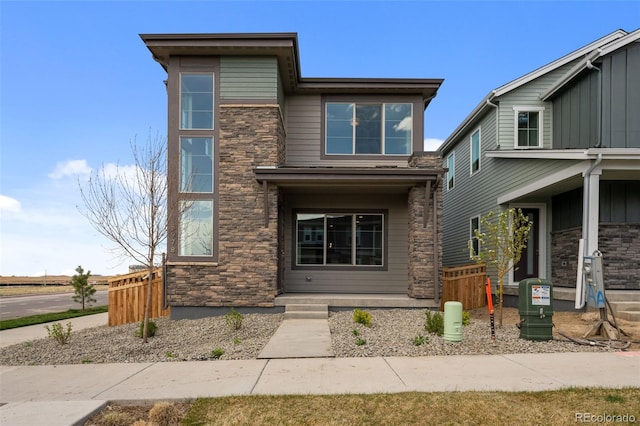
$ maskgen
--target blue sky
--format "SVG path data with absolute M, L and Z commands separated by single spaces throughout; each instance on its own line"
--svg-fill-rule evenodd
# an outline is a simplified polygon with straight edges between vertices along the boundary
M 445 78 L 444 84 L 426 112 L 425 136 L 427 149 L 437 147 L 492 88 L 496 88 L 620 28 L 630 31 L 640 28 L 640 1 L 508 2 L 349 1 L 333 2 L 295 1 L 226 2 L 154 1 L 77 1 L 72 2 L 0 0 L 0 275 L 72 274 L 78 264 L 98 275 L 126 272 L 129 262 L 114 256 L 112 244 L 93 230 L 75 207 L 81 203 L 77 184 L 90 170 L 116 163 L 125 166 L 132 163 L 129 145 L 132 138 L 145 139 L 150 132 L 166 133 L 166 110 L 165 73 L 152 57 L 137 34 L 157 33 L 298 32 L 302 77 Z

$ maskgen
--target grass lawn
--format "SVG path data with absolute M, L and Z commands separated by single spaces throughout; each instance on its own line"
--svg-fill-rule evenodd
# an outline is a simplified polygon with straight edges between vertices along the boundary
M 623 424 L 640 421 L 640 388 L 608 389 L 581 389 L 538 392 L 453 392 L 356 395 L 308 396 L 247 396 L 199 399 L 194 402 L 183 421 L 184 425 L 337 425 L 418 425 L 435 424 L 439 425 L 478 424 L 500 425 L 509 424 L 527 424 L 570 425 L 585 422 L 603 422 Z M 596 418 L 605 415 L 611 418 Z
M 87 308 L 85 310 L 77 309 L 71 309 L 65 312 L 49 313 L 30 316 L 0 321 L 0 330 L 4 330 L 26 326 L 46 323 L 54 321 L 58 321 L 82 316 L 108 312 L 108 306 L 99 306 Z

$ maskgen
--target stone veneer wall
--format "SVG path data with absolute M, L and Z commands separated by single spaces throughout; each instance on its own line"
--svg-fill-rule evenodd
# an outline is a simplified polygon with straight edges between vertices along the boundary
M 435 192 L 437 196 L 437 211 L 438 219 L 437 223 L 438 253 L 438 280 L 434 283 L 434 248 L 433 239 L 435 234 L 433 227 L 433 198 L 429 203 L 427 214 L 427 227 L 424 226 L 425 204 L 425 196 L 426 190 L 424 185 L 415 186 L 409 190 L 408 199 L 409 258 L 408 263 L 409 278 L 408 287 L 408 296 L 415 298 L 434 298 L 436 294 L 435 289 L 441 287 L 442 254 L 442 178 Z M 441 157 L 435 153 L 415 153 L 409 160 L 409 167 L 416 167 L 437 170 L 441 170 Z
M 277 289 L 278 248 L 277 243 L 278 215 L 278 191 L 276 185 L 269 185 L 269 227 L 264 227 L 264 193 L 262 185 L 255 180 L 253 169 L 258 166 L 274 166 L 283 161 L 282 154 L 285 136 L 278 106 L 222 105 L 220 109 L 219 125 L 218 204 L 218 263 L 169 264 L 167 273 L 168 289 L 167 294 L 170 305 L 184 307 L 273 307 Z
M 603 255 L 603 272 L 606 289 L 617 290 L 640 290 L 640 224 L 599 224 L 599 249 Z M 552 282 L 554 286 L 567 287 L 575 287 L 578 258 L 577 248 L 578 241 L 581 237 L 581 228 L 573 228 L 565 230 L 552 232 Z

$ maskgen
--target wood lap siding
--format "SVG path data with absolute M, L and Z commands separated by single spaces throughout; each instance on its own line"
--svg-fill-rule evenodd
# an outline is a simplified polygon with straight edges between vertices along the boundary
M 277 59 L 274 57 L 260 57 L 224 56 L 220 58 L 220 99 L 245 99 L 249 100 L 253 99 L 278 100 L 278 80 Z

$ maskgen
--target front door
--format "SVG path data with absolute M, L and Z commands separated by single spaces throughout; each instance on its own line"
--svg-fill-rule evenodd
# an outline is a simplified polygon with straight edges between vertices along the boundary
M 539 247 L 539 216 L 540 218 L 539 209 L 535 208 L 523 208 L 522 213 L 533 223 L 529 233 L 529 237 L 525 248 L 522 252 L 521 258 L 514 271 L 514 281 L 517 282 L 527 278 L 535 278 L 539 277 L 539 256 L 540 252 Z

